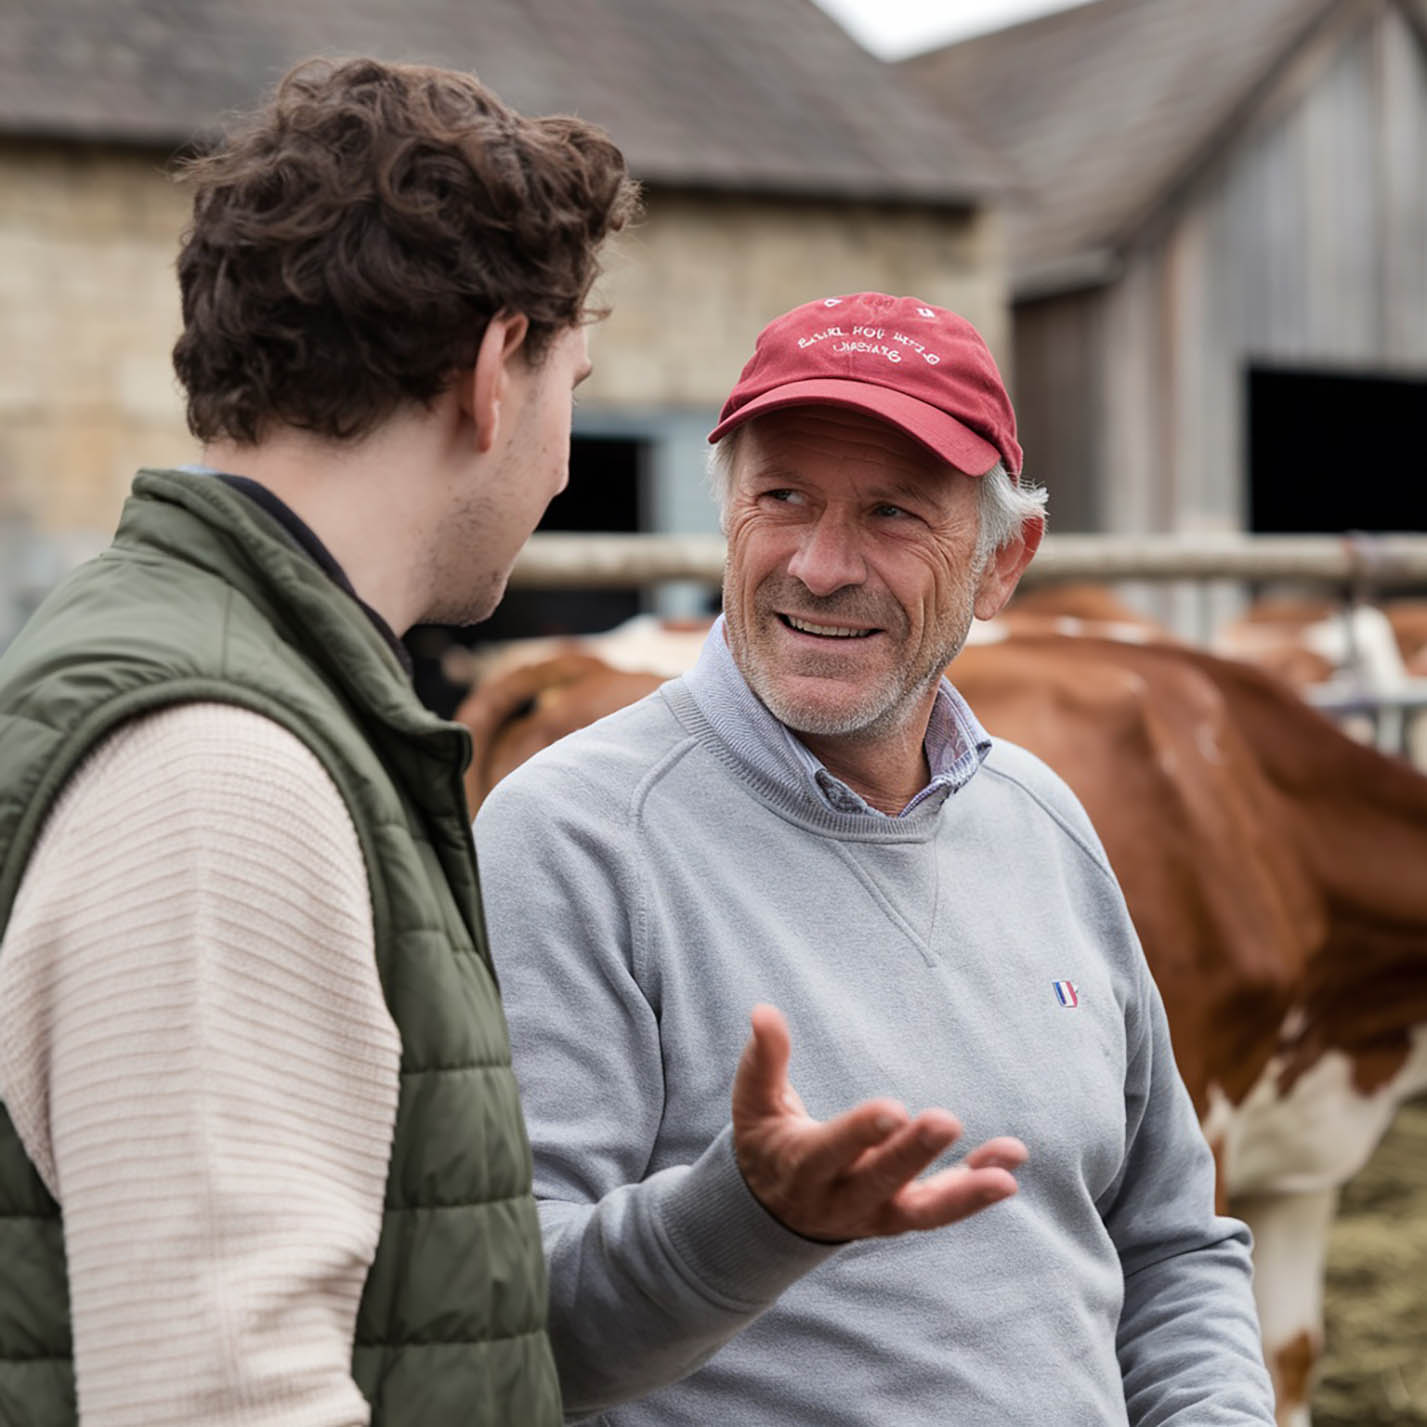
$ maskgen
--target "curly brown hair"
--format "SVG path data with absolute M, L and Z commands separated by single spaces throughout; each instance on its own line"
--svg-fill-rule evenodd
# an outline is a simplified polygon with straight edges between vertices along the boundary
M 363 59 L 304 61 L 285 75 L 269 104 L 240 125 L 216 151 L 185 164 L 183 177 L 196 188 L 192 223 L 183 236 L 178 262 L 184 329 L 173 350 L 174 367 L 188 394 L 188 426 L 197 437 L 255 443 L 276 423 L 343 441 L 367 434 L 404 402 L 430 403 L 459 371 L 472 367 L 487 324 L 498 312 L 521 312 L 529 319 L 524 355 L 539 363 L 557 332 L 603 314 L 586 306 L 602 241 L 634 216 L 639 200 L 621 153 L 603 131 L 574 117 L 521 117 L 467 73 Z

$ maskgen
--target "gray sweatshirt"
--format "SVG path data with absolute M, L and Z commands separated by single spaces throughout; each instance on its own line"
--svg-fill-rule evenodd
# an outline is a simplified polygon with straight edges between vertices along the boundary
M 810 773 L 807 759 L 744 685 L 716 627 L 696 669 L 639 703 L 559 742 L 505 780 L 481 809 L 477 832 L 486 907 L 529 1125 L 551 1282 L 551 1327 L 568 1413 L 616 1427 L 830 1424 L 1046 1427 L 1062 1424 L 1273 1424 L 1251 1293 L 1247 1230 L 1212 1213 L 1212 1162 L 1172 1059 L 1164 1013 L 1104 853 L 1072 793 L 1030 753 L 1002 742 L 896 820 L 859 807 Z M 1000 1133 L 1018 1135 L 1030 1148 L 1018 1195 L 957 1226 L 827 1250 L 781 1229 L 747 1193 L 730 1153 L 729 1091 L 753 1004 L 766 999 L 785 1011 L 793 1033 L 792 1081 L 814 1116 L 829 1117 L 872 1095 L 950 1109 L 964 1121 L 968 1146 Z

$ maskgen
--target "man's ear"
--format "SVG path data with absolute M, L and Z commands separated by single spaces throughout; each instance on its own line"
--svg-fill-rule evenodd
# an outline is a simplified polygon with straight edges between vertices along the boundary
M 1017 535 L 1006 544 L 994 552 L 980 578 L 973 606 L 976 617 L 985 620 L 993 618 L 1010 599 L 1023 572 L 1038 549 L 1044 533 L 1044 517 L 1036 516 L 1024 521 Z
M 522 313 L 502 312 L 491 319 L 482 337 L 473 369 L 462 382 L 464 407 L 472 425 L 477 452 L 487 453 L 495 443 L 510 384 L 510 369 L 514 361 L 523 359 L 523 346 L 529 327 L 528 318 Z

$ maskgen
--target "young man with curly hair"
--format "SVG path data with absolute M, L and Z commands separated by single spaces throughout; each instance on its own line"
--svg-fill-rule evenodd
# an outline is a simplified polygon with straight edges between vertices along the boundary
M 600 244 L 636 207 L 622 155 L 602 132 L 573 118 L 522 118 L 467 74 L 357 60 L 298 66 L 264 108 L 190 169 L 195 205 L 178 262 L 184 326 L 174 354 L 204 466 L 139 472 L 112 547 L 60 587 L 0 660 L 0 1422 L 97 1426 L 558 1424 L 562 1411 L 544 1323 L 546 1289 L 525 1138 L 485 936 L 461 782 L 465 736 L 418 705 L 397 635 L 419 620 L 476 621 L 492 611 L 522 543 L 566 478 L 572 388 L 589 372 L 584 329 Z

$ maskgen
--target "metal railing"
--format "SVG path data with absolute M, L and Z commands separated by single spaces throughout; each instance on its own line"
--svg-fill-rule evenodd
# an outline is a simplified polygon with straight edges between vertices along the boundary
M 1427 535 L 1259 536 L 1225 534 L 1132 536 L 1050 534 L 1023 578 L 1026 585 L 1069 580 L 1173 580 L 1318 581 L 1378 591 L 1427 584 Z M 719 535 L 632 535 L 539 533 L 531 538 L 512 572 L 511 586 L 547 588 L 638 586 L 669 580 L 689 580 L 715 585 L 722 579 L 724 540 Z

